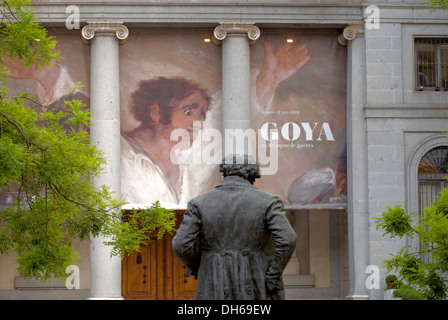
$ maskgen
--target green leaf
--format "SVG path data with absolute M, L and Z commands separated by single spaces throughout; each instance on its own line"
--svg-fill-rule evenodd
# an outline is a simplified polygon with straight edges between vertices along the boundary
M 412 217 L 406 213 L 404 209 L 400 205 L 393 207 L 387 206 L 386 210 L 382 213 L 381 217 L 374 218 L 374 221 L 378 223 L 376 229 L 384 229 L 385 233 L 393 237 L 398 237 L 400 238 L 406 235 L 410 236 L 413 232 L 412 223 Z

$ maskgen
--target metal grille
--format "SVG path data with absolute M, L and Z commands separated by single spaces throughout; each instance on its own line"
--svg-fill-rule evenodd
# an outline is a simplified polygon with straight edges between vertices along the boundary
M 416 62 L 416 88 L 419 90 L 427 89 L 444 90 L 448 90 L 448 38 L 415 38 Z
M 448 147 L 438 147 L 431 150 L 423 156 L 420 162 L 418 171 L 419 171 L 418 177 L 419 185 L 419 213 L 421 217 L 425 216 L 424 208 L 430 207 L 434 201 L 436 201 L 441 191 L 448 187 Z M 425 262 L 429 262 L 429 258 L 426 254 L 422 254 L 421 257 Z
M 433 202 L 437 200 L 440 192 L 441 191 L 448 186 L 448 182 L 445 178 L 447 174 L 419 174 L 420 208 L 420 213 L 421 217 L 425 216 L 424 208 L 430 207 Z M 425 253 L 421 253 L 420 257 L 425 263 L 431 262 L 431 258 Z M 423 250 L 421 242 L 420 244 L 420 251 Z
M 442 174 L 419 174 L 419 178 L 420 206 L 420 215 L 424 216 L 424 208 L 430 207 L 433 202 L 437 200 L 439 194 L 444 188 L 448 187 L 448 182 L 445 177 L 448 175 Z

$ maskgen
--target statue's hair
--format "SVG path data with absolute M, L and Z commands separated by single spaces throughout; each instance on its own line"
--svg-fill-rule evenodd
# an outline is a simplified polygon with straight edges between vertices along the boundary
M 253 183 L 256 178 L 260 178 L 260 171 L 259 166 L 250 156 L 244 155 L 229 155 L 225 157 L 224 156 L 222 164 L 220 164 L 219 170 L 223 175 L 223 177 L 232 176 L 239 176 Z

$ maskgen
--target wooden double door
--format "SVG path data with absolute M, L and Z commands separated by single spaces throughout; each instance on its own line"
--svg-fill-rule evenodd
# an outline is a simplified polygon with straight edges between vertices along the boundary
M 196 280 L 192 277 L 184 278 L 185 268 L 178 258 L 174 254 L 172 250 L 172 241 L 173 235 L 166 234 L 162 239 L 157 240 L 155 235 L 146 245 L 141 247 L 139 252 L 135 252 L 124 258 L 122 264 L 122 295 L 124 299 L 135 300 L 177 300 L 194 299 L 196 290 Z M 177 212 L 177 228 L 182 220 L 182 214 Z

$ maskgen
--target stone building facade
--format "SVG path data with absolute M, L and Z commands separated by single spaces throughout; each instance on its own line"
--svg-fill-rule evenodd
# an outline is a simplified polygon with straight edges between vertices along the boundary
M 218 65 L 220 95 L 212 97 L 222 103 L 214 109 L 222 111 L 219 125 L 222 133 L 227 129 L 249 129 L 253 127 L 250 108 L 253 90 L 251 68 L 254 63 L 255 46 L 267 36 L 278 37 L 298 34 L 312 43 L 326 37 L 332 39 L 336 57 L 327 75 L 336 70 L 343 75 L 338 83 L 326 86 L 325 70 L 320 72 L 318 82 L 323 96 L 334 88 L 343 89 L 344 105 L 333 117 L 342 116 L 342 121 L 316 121 L 319 130 L 331 141 L 331 134 L 347 148 L 344 156 L 347 187 L 342 203 L 335 195 L 328 201 L 299 206 L 285 202 L 291 221 L 299 235 L 296 253 L 285 274 L 286 295 L 288 299 L 383 299 L 385 270 L 380 269 L 377 279 L 375 271 L 389 255 L 406 243 L 417 246 L 414 239 L 387 239 L 377 230 L 372 218 L 378 216 L 386 206 L 401 205 L 409 212 L 419 212 L 421 206 L 428 204 L 421 194 L 434 193 L 425 187 L 419 168 L 425 155 L 448 146 L 446 135 L 448 92 L 448 13 L 443 11 L 431 13 L 421 0 L 397 1 L 324 0 L 320 1 L 214 1 L 102 1 L 50 1 L 38 1 L 34 6 L 42 24 L 58 37 L 76 45 L 83 57 L 80 78 L 85 79 L 94 122 L 91 132 L 92 141 L 110 156 L 105 174 L 95 183 L 108 185 L 119 193 L 123 193 L 120 155 L 123 126 L 123 88 L 131 82 L 123 64 L 130 65 L 133 50 L 138 51 L 139 41 L 158 41 L 157 37 L 179 41 L 177 37 L 187 39 L 191 35 L 210 39 L 212 62 Z M 125 288 L 131 281 L 126 272 L 144 273 L 132 262 L 110 257 L 108 249 L 102 244 L 104 239 L 95 239 L 89 244 L 77 244 L 81 257 L 78 265 L 80 278 L 79 290 L 67 290 L 64 283 L 44 284 L 25 280 L 15 272 L 13 256 L 0 256 L 0 299 L 38 298 L 54 299 L 190 298 L 193 284 L 175 280 L 172 285 L 176 294 L 158 294 L 160 285 L 139 294 Z M 302 138 L 309 132 L 313 136 L 316 124 L 309 121 L 301 124 Z M 429 185 L 440 182 L 441 165 L 433 163 L 439 178 L 428 179 Z M 177 210 L 181 218 L 183 204 L 172 205 L 168 201 L 165 205 Z M 169 242 L 159 245 L 162 251 L 169 252 Z M 184 60 L 185 72 L 196 70 Z M 162 75 L 166 65 L 159 65 L 156 74 Z M 321 42 L 320 53 L 326 51 L 327 42 Z M 68 58 L 76 66 L 76 52 Z M 344 132 L 338 136 L 336 127 L 339 123 Z M 295 167 L 301 165 L 290 161 L 285 166 Z M 175 277 L 183 272 L 173 268 Z M 288 134 L 295 135 L 293 124 Z M 324 151 L 320 157 L 331 157 Z M 314 139 L 316 148 L 320 136 Z

